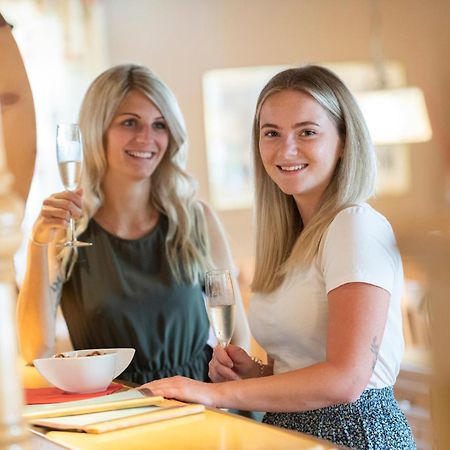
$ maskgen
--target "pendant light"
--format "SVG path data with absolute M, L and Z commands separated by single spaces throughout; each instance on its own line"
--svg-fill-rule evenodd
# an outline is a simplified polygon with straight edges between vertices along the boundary
M 382 49 L 380 33 L 380 19 L 379 0 L 370 0 L 372 33 L 371 44 L 374 63 L 377 76 L 377 89 L 357 93 L 356 97 L 368 125 L 373 140 L 376 145 L 386 145 L 405 144 L 423 142 L 430 140 L 432 136 L 432 132 L 423 93 L 419 87 L 409 86 L 389 89 L 386 78 L 386 71 Z

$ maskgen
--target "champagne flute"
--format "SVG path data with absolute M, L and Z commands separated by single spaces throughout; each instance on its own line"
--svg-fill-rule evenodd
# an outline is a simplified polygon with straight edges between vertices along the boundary
M 80 129 L 77 124 L 57 124 L 56 141 L 57 161 L 62 182 L 66 190 L 72 191 L 78 188 L 81 176 L 82 162 L 83 153 L 82 148 L 82 138 Z M 61 244 L 65 247 L 81 247 L 93 245 L 90 243 L 78 241 L 75 235 L 75 223 L 72 217 L 69 220 L 69 240 Z
M 206 303 L 209 319 L 220 346 L 225 348 L 230 342 L 234 331 L 235 317 L 235 291 L 231 274 L 229 270 L 214 270 L 206 273 L 205 278 Z

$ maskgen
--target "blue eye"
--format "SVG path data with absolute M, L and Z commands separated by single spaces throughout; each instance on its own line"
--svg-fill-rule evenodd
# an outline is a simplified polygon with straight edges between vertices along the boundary
M 136 125 L 136 119 L 127 119 L 123 121 L 122 124 L 123 125 L 126 127 L 132 127 Z
M 153 123 L 153 127 L 156 129 L 164 129 L 164 131 L 167 127 L 165 122 L 163 121 L 157 121 Z

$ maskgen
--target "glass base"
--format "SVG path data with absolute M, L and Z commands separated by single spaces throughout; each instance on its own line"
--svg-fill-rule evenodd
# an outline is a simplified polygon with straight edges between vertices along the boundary
M 64 247 L 68 247 L 72 248 L 75 247 L 86 247 L 94 245 L 91 243 L 81 241 L 77 240 L 73 240 L 75 241 L 68 241 L 61 244 Z

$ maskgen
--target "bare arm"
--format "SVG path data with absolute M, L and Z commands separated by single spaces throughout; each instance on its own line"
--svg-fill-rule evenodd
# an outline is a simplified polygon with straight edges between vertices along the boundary
M 38 246 L 30 242 L 28 249 L 27 262 L 27 268 L 23 284 L 19 292 L 17 314 L 20 350 L 23 357 L 27 362 L 32 362 L 36 358 L 49 356 L 54 353 L 55 337 L 55 326 L 56 310 L 59 303 L 62 281 L 59 275 L 50 276 L 49 262 L 56 259 L 51 255 L 55 251 L 50 247 Z
M 65 192 L 63 193 L 55 194 L 45 200 L 39 216 L 33 228 L 32 236 L 28 248 L 26 273 L 18 296 L 17 317 L 20 352 L 27 362 L 31 362 L 36 358 L 48 356 L 54 353 L 55 341 L 55 325 L 56 313 L 61 294 L 62 280 L 56 256 L 58 250 L 54 243 L 65 233 L 70 215 L 77 219 L 81 213 L 81 199 L 80 192 Z
M 369 381 L 377 354 L 376 348 L 381 342 L 385 326 L 390 296 L 388 292 L 378 287 L 362 283 L 350 283 L 331 291 L 328 296 L 329 310 L 329 319 L 326 358 L 323 362 L 283 374 L 211 384 L 202 383 L 180 377 L 152 382 L 148 387 L 156 394 L 221 407 L 265 411 L 304 411 L 342 403 L 355 401 L 359 397 Z
M 232 402 L 236 407 L 267 411 L 296 411 L 309 410 L 337 404 L 355 401 L 360 396 L 367 384 L 372 373 L 376 356 L 373 351 L 374 340 L 380 345 L 385 326 L 389 302 L 389 293 L 381 288 L 362 283 L 350 283 L 331 291 L 328 296 L 329 318 L 326 360 L 305 368 L 283 374 L 267 377 L 257 380 L 245 380 L 228 383 L 218 390 L 218 403 L 226 407 Z
M 213 262 L 217 268 L 226 268 L 234 270 L 235 266 L 232 259 L 231 252 L 225 234 L 224 230 L 218 218 L 209 206 L 202 202 L 208 228 L 211 256 Z M 236 296 L 236 319 L 235 330 L 232 339 L 232 343 L 239 346 L 248 351 L 250 348 L 250 331 L 238 283 L 235 277 L 235 285 L 237 289 Z

